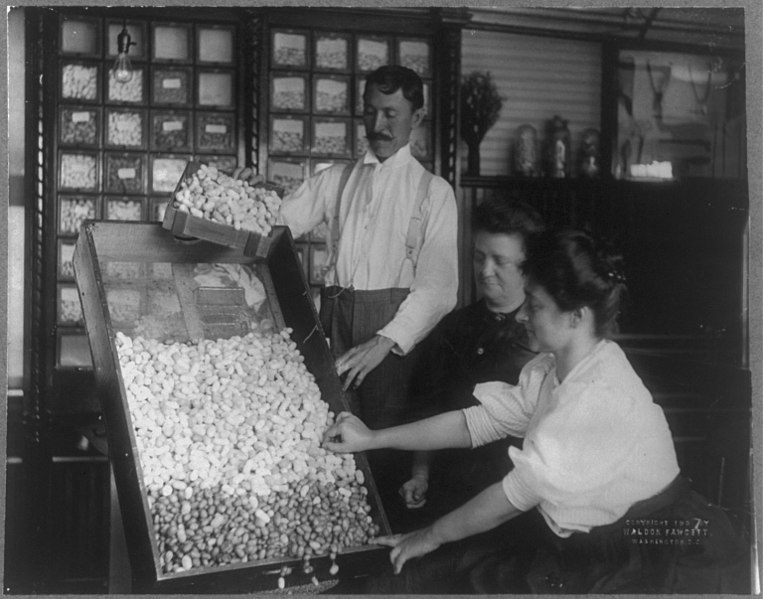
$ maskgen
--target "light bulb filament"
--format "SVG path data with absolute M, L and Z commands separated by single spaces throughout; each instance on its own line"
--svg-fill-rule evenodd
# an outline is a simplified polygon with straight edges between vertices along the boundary
M 117 37 L 118 54 L 113 67 L 115 79 L 119 82 L 125 83 L 131 80 L 133 73 L 131 61 L 128 57 L 129 48 L 136 43 L 131 41 L 131 37 L 126 27 L 126 24 L 123 24 L 123 28 Z
M 126 53 L 120 53 L 117 57 L 114 64 L 114 76 L 117 81 L 123 83 L 130 81 L 133 74 L 131 62 Z

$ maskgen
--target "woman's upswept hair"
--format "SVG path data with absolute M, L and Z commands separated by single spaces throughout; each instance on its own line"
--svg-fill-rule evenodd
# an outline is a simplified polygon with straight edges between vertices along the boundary
M 472 219 L 472 226 L 473 232 L 483 231 L 487 233 L 520 234 L 524 237 L 544 230 L 545 226 L 543 220 L 537 211 L 531 205 L 516 199 L 486 198 L 475 208 Z
M 626 282 L 623 268 L 624 262 L 621 253 L 608 241 L 595 239 L 592 235 L 579 230 L 565 229 L 543 232 L 530 236 L 526 243 L 526 259 L 522 267 L 525 276 L 543 287 L 555 301 L 561 310 L 568 311 L 588 306 L 594 314 L 596 335 L 605 337 L 617 332 L 617 320 L 626 291 Z

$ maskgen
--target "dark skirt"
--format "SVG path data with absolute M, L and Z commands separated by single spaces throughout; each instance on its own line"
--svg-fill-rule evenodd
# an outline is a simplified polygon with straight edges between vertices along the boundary
M 574 534 L 567 539 L 549 538 L 539 547 L 527 576 L 528 585 L 534 593 L 564 593 L 745 594 L 750 593 L 751 577 L 749 546 L 735 530 L 722 508 L 712 504 L 690 488 L 686 480 L 680 477 L 665 491 L 667 501 L 648 500 L 636 505 L 620 520 L 612 525 L 592 530 L 590 534 Z
M 379 594 L 412 593 L 501 594 L 511 593 L 580 594 L 644 593 L 655 594 L 749 594 L 751 586 L 751 567 L 749 545 L 734 529 L 724 511 L 690 490 L 688 483 L 680 476 L 661 494 L 636 505 L 618 522 L 564 539 L 553 534 L 537 510 L 533 510 L 490 532 L 444 546 L 422 558 L 409 561 L 398 576 L 389 571 L 365 580 L 355 592 Z

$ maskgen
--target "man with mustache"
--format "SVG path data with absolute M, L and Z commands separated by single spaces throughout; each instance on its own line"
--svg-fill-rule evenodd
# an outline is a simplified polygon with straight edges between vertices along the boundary
M 406 405 L 411 370 L 419 352 L 413 349 L 455 305 L 458 286 L 457 209 L 453 190 L 445 180 L 428 172 L 411 154 L 409 141 L 411 132 L 424 118 L 423 82 L 413 70 L 399 66 L 384 66 L 367 75 L 363 97 L 364 122 L 370 150 L 353 164 L 332 166 L 302 183 L 298 189 L 284 199 L 280 216 L 296 238 L 323 223 L 327 224 L 329 257 L 321 296 L 320 317 L 346 391 L 351 389 L 351 409 L 373 428 L 397 424 Z M 370 452 L 369 461 L 383 502 L 394 502 L 403 472 L 391 452 Z

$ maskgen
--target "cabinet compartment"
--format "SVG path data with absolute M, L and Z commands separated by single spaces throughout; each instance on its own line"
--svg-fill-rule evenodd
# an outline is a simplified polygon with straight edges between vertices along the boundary
M 232 71 L 216 70 L 206 70 L 197 72 L 197 105 L 204 107 L 212 107 L 232 109 L 235 107 L 234 74 Z
M 391 41 L 389 38 L 377 36 L 363 36 L 356 39 L 356 70 L 363 72 L 371 72 L 384 65 L 390 64 L 391 48 Z
M 57 366 L 64 368 L 88 368 L 92 366 L 92 362 L 88 338 L 85 334 L 76 333 L 59 330 L 57 333 L 57 357 L 58 355 Z
M 316 70 L 339 71 L 341 72 L 348 71 L 350 66 L 350 48 L 351 44 L 349 35 L 326 33 L 314 33 L 314 52 L 315 62 L 314 67 Z
M 58 270 L 57 275 L 60 280 L 72 280 L 74 276 L 73 263 L 72 264 L 75 246 L 75 240 L 58 239 Z
M 305 75 L 293 74 L 273 74 L 271 77 L 271 109 L 274 111 L 294 111 L 303 112 L 308 109 L 308 89 L 307 78 Z
M 169 193 L 173 191 L 181 178 L 186 167 L 191 157 L 181 157 L 156 155 L 152 157 L 151 166 L 151 191 L 155 193 Z
M 431 77 L 431 49 L 430 45 L 427 41 L 415 39 L 399 39 L 397 46 L 397 59 L 399 65 L 409 68 L 417 73 L 421 77 Z
M 127 21 L 120 20 L 116 22 L 108 21 L 106 26 L 107 32 L 107 41 L 106 50 L 107 56 L 112 59 L 116 57 L 118 53 L 118 37 L 125 26 L 132 41 L 128 54 L 131 60 L 144 60 L 147 58 L 146 47 L 146 24 L 141 22 Z
M 76 287 L 70 284 L 59 284 L 57 291 L 57 304 L 58 312 L 57 323 L 64 325 L 69 325 L 80 326 L 84 324 L 79 296 Z
M 144 198 L 124 197 L 115 198 L 106 196 L 105 201 L 105 219 L 110 220 L 135 221 L 139 221 L 143 220 L 145 211 L 145 202 Z
M 269 149 L 274 153 L 285 153 L 298 154 L 305 153 L 307 148 L 306 131 L 307 118 L 271 117 L 270 138 Z
M 196 134 L 195 141 L 197 150 L 203 152 L 216 151 L 231 152 L 235 150 L 236 146 L 236 124 L 234 115 L 226 113 L 202 112 L 196 113 Z
M 59 125 L 60 129 L 59 138 L 62 145 L 97 146 L 100 139 L 100 108 L 75 107 L 63 106 L 60 110 L 60 120 Z
M 153 60 L 165 61 L 189 62 L 191 58 L 192 33 L 190 26 L 181 24 L 154 24 L 152 27 L 152 56 Z
M 306 68 L 309 66 L 308 57 L 308 33 L 299 31 L 289 30 L 273 30 L 271 39 L 272 41 L 272 48 L 271 52 L 272 60 L 272 66 L 275 68 Z
M 208 26 L 198 26 L 196 30 L 197 48 L 196 60 L 200 63 L 208 63 L 233 64 L 235 54 L 234 50 L 235 46 L 235 31 L 232 27 L 220 26 Z
M 105 163 L 104 188 L 107 192 L 118 193 L 144 193 L 145 187 L 145 158 L 143 154 L 119 153 L 105 153 Z
M 100 89 L 101 69 L 98 63 L 66 61 L 61 64 L 61 98 L 67 100 L 73 100 L 97 102 L 100 98 Z
M 88 219 L 95 219 L 97 216 L 97 198 L 90 196 L 81 195 L 83 196 L 60 196 L 59 201 L 59 234 L 63 235 L 76 236 L 79 232 L 80 227 L 83 222 Z
M 190 69 L 186 68 L 172 68 L 154 67 L 152 71 L 152 103 L 158 105 L 167 104 L 188 105 L 191 99 L 192 79 L 192 74 Z
M 97 56 L 100 54 L 101 31 L 99 22 L 94 19 L 73 17 L 69 18 L 61 18 L 60 31 L 60 45 L 62 54 L 71 54 Z
M 313 80 L 314 89 L 313 92 L 313 112 L 320 113 L 349 114 L 350 106 L 350 81 L 349 77 L 336 76 L 325 76 L 315 76 Z
M 105 145 L 109 147 L 137 149 L 141 149 L 145 148 L 147 126 L 145 110 L 115 109 L 107 109 L 106 114 L 106 134 Z
M 306 165 L 305 161 L 298 160 L 278 159 L 269 159 L 267 174 L 268 180 L 283 188 L 285 194 L 295 191 L 299 185 L 303 182 L 306 177 Z
M 158 111 L 152 112 L 151 123 L 151 150 L 166 151 L 187 151 L 191 149 L 192 141 L 191 113 L 183 111 Z
M 107 81 L 107 94 L 106 98 L 108 102 L 135 104 L 144 104 L 146 101 L 146 86 L 145 82 L 146 70 L 143 66 L 133 65 L 132 77 L 127 82 L 121 82 L 117 80 L 113 69 L 109 69 Z
M 98 155 L 94 152 L 77 152 L 63 151 L 60 153 L 59 174 L 59 189 L 66 190 L 97 191 L 98 187 L 99 170 Z
M 313 120 L 312 153 L 319 155 L 324 155 L 342 157 L 348 157 L 350 152 L 350 119 L 344 119 L 325 118 L 319 119 L 317 118 Z
M 149 220 L 153 222 L 163 222 L 165 212 L 170 201 L 170 199 L 166 197 L 155 197 L 150 199 L 150 205 Z

